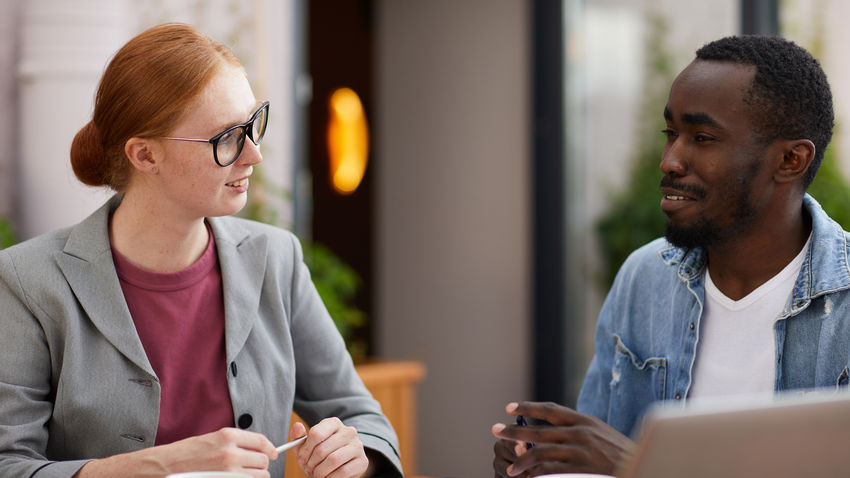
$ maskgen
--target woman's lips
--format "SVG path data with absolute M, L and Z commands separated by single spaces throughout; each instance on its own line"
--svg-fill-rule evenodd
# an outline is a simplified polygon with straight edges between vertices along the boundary
M 249 182 L 249 177 L 243 177 L 243 178 L 224 184 L 228 187 L 233 191 L 240 194 L 245 192 L 248 190 Z
M 227 186 L 234 187 L 238 187 L 245 186 L 249 183 L 248 177 L 247 177 L 228 183 L 226 183 Z

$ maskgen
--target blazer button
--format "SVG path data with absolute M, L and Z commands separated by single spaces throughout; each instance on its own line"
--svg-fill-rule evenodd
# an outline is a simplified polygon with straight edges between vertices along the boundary
M 236 377 L 238 372 L 236 363 L 234 360 L 230 365 L 231 372 L 234 377 Z
M 246 429 L 250 427 L 253 422 L 253 418 L 251 414 L 245 413 L 240 416 L 237 423 L 239 428 L 244 429 Z

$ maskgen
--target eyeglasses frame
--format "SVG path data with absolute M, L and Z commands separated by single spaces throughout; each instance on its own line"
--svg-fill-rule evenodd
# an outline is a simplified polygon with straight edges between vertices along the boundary
M 209 139 L 174 137 L 161 137 L 165 139 L 194 142 L 209 143 L 213 144 L 214 161 L 221 167 L 226 167 L 232 164 L 238 159 L 245 144 L 244 137 L 249 137 L 254 145 L 259 145 L 266 131 L 265 126 L 257 139 L 253 138 L 253 124 L 263 111 L 263 109 L 268 117 L 269 101 L 265 100 L 261 105 L 252 115 L 250 119 L 245 123 L 232 126 L 217 134 Z M 217 157 L 217 148 L 218 142 L 223 136 L 238 128 L 243 128 L 243 138 L 233 159 L 223 165 Z M 265 120 L 267 125 L 268 119 Z

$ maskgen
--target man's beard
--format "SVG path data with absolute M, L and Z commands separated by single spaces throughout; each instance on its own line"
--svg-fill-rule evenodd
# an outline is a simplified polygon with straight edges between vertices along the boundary
M 712 220 L 701 214 L 694 224 L 685 226 L 674 224 L 668 219 L 665 228 L 665 236 L 668 242 L 677 247 L 687 249 L 712 246 L 733 240 L 749 228 L 756 213 L 751 205 L 751 196 L 752 182 L 750 177 L 737 177 L 734 185 L 728 185 L 723 192 L 734 209 L 729 217 L 733 223 L 727 226 L 719 226 Z M 677 188 L 681 190 L 686 189 L 665 177 L 662 181 L 662 185 Z M 703 190 L 699 198 L 703 200 L 706 196 Z
M 722 237 L 718 230 L 711 221 L 701 216 L 696 224 L 688 226 L 676 226 L 669 219 L 665 226 L 665 238 L 674 246 L 685 249 L 690 249 L 698 247 L 707 247 L 722 242 Z

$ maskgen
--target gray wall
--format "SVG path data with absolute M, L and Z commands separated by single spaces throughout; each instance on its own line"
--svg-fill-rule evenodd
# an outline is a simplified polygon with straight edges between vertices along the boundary
M 507 402 L 529 398 L 530 275 L 529 248 L 529 63 L 527 2 L 512 0 L 384 0 L 376 2 L 376 119 L 377 252 L 376 315 L 379 355 L 423 360 L 429 373 L 419 388 L 419 473 L 436 476 L 469 477 L 491 476 L 492 446 L 491 424 L 508 419 L 503 409 Z

